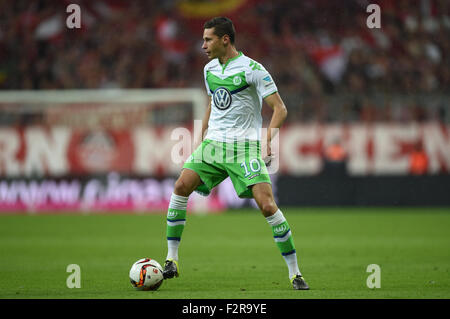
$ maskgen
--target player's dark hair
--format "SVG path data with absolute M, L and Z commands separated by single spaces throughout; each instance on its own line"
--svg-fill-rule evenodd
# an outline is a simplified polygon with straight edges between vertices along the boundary
M 235 45 L 234 44 L 235 38 L 235 29 L 233 23 L 229 18 L 223 17 L 216 17 L 207 21 L 204 25 L 204 29 L 207 29 L 214 28 L 214 32 L 213 33 L 219 37 L 221 37 L 225 35 L 228 35 L 230 39 L 231 44 Z

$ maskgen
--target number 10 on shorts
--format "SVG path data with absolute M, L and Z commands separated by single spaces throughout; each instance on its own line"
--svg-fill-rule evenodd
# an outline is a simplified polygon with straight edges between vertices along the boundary
M 249 176 L 253 173 L 259 173 L 261 169 L 261 167 L 259 162 L 256 158 L 249 161 L 249 165 L 247 165 L 247 163 L 245 161 L 240 164 L 240 166 L 244 168 L 245 173 L 244 177 L 248 177 Z

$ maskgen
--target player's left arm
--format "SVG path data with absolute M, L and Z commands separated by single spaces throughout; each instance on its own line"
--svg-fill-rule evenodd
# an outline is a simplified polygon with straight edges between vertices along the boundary
M 268 129 L 267 133 L 267 137 L 266 144 L 267 154 L 263 154 L 263 158 L 271 155 L 271 143 L 272 139 L 278 132 L 280 128 L 285 120 L 287 116 L 287 109 L 281 97 L 278 92 L 274 92 L 276 93 L 271 94 L 264 98 L 264 100 L 268 106 L 272 108 L 273 112 L 271 120 Z

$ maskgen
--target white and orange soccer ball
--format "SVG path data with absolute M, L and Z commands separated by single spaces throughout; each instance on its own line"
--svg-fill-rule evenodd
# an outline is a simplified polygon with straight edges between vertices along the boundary
M 148 258 L 142 258 L 134 263 L 131 268 L 129 274 L 130 281 L 133 287 L 137 290 L 156 290 L 160 287 L 164 280 L 162 267 L 156 260 Z

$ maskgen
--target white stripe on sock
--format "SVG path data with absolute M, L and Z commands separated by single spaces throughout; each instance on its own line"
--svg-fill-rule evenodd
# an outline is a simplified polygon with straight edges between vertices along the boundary
M 301 273 L 299 269 L 297 261 L 297 257 L 296 253 L 291 254 L 286 256 L 283 256 L 288 267 L 289 273 L 289 279 L 293 279 L 291 278 L 295 275 L 301 275 Z
M 167 225 L 170 226 L 185 225 L 186 223 L 186 221 L 175 221 L 175 222 L 167 220 Z
M 187 204 L 189 197 L 186 197 L 174 194 L 173 192 L 170 199 L 169 208 L 180 210 L 186 210 L 187 208 Z
M 269 225 L 274 226 L 278 225 L 282 223 L 286 220 L 282 212 L 278 209 L 272 216 L 266 217 L 266 219 L 269 224 Z
M 173 259 L 177 261 L 178 261 L 178 249 L 180 242 L 181 241 L 175 240 L 169 240 L 168 243 L 168 253 L 166 259 L 166 260 Z
M 275 242 L 283 242 L 287 241 L 290 237 L 291 236 L 291 232 L 290 230 L 282 237 L 280 237 L 274 238 Z

